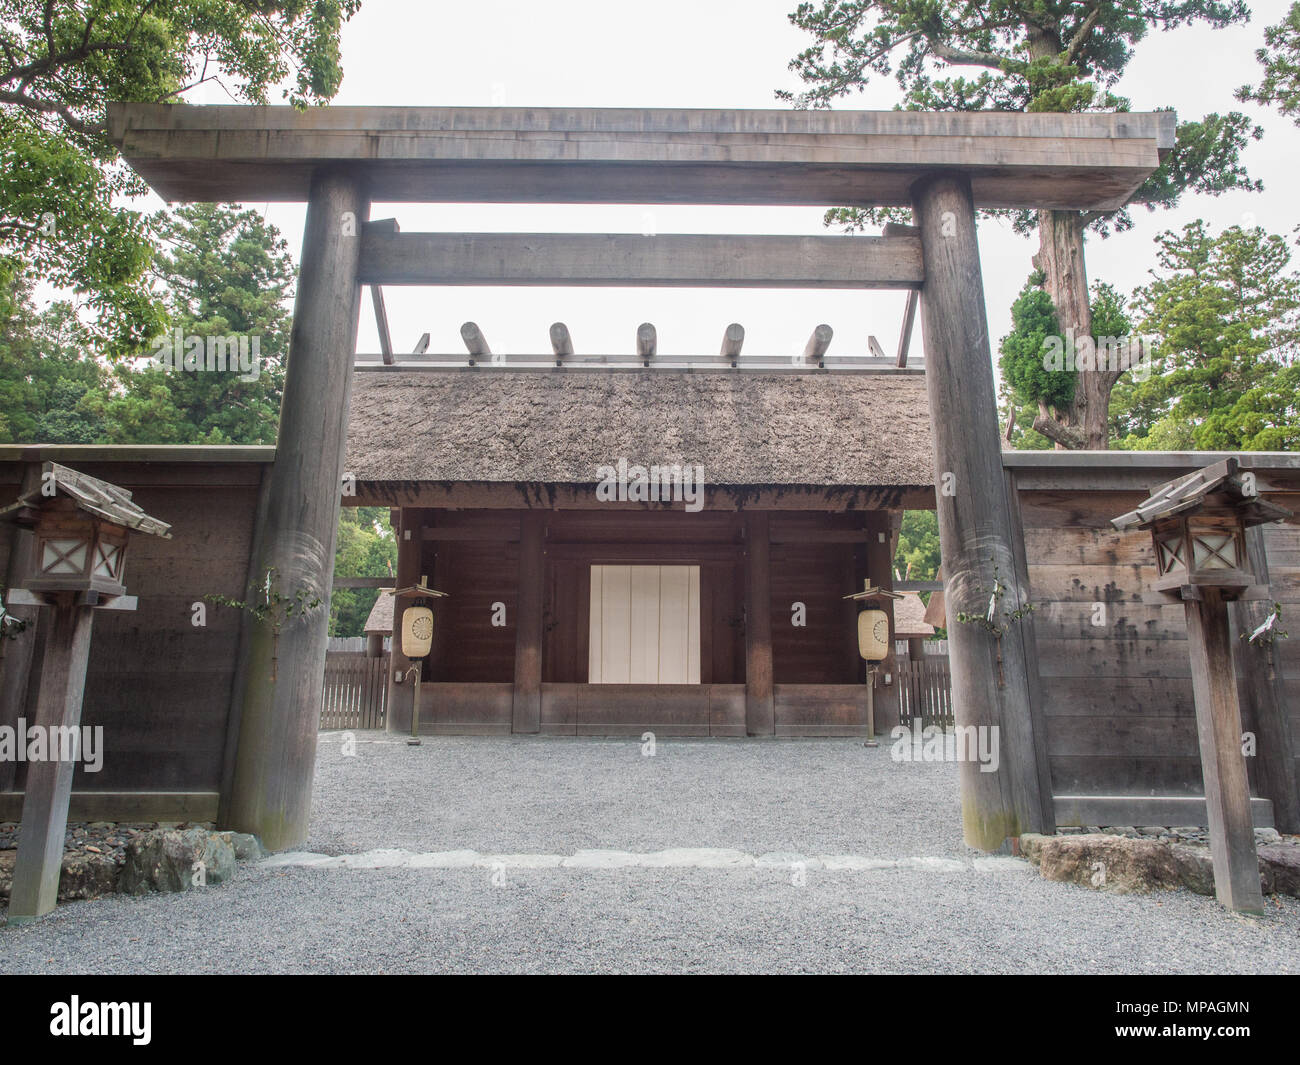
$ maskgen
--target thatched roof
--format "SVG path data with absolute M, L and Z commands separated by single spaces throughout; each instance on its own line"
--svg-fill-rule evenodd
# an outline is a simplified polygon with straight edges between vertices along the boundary
M 923 377 L 898 375 L 646 372 L 359 372 L 354 378 L 346 468 L 360 481 L 529 482 L 548 484 L 594 484 L 597 468 L 625 457 L 630 464 L 702 464 L 707 485 L 923 486 L 933 484 L 928 405 Z
M 904 592 L 901 599 L 893 602 L 895 637 L 903 639 L 934 636 L 935 628 L 925 620 L 926 607 L 916 592 Z
M 394 612 L 393 589 L 381 589 L 364 625 L 364 632 L 368 635 L 374 633 L 391 634 L 393 630 Z

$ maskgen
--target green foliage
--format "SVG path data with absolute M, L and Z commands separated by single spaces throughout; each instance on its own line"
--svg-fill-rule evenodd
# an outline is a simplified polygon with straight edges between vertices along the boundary
M 904 512 L 900 528 L 898 545 L 893 565 L 900 573 L 907 574 L 910 566 L 910 580 L 935 580 L 940 563 L 940 547 L 936 512 L 932 510 Z
M 389 523 L 388 509 L 380 507 L 343 507 L 340 516 L 335 561 L 335 576 L 342 577 L 379 576 L 394 574 L 396 566 L 397 543 Z M 330 636 L 364 636 L 364 625 L 379 593 L 379 589 L 335 589 L 331 597 Z
M 292 319 L 286 302 L 294 281 L 295 267 L 280 234 L 255 212 L 200 203 L 154 218 L 154 227 L 168 241 L 153 270 L 169 320 L 163 336 L 172 337 L 174 328 L 191 337 L 258 337 L 259 373 L 165 371 L 149 364 L 150 345 L 134 350 L 135 358 L 112 363 L 96 356 L 95 332 L 82 323 L 69 303 L 57 302 L 38 314 L 31 300 L 31 282 L 20 277 L 0 308 L 0 441 L 18 443 L 274 444 Z
M 825 0 L 800 3 L 789 19 L 814 39 L 789 65 L 809 87 L 801 93 L 778 91 L 777 97 L 802 108 L 828 108 L 839 98 L 864 92 L 873 78 L 893 79 L 903 92 L 901 107 L 908 110 L 1053 112 L 1128 111 L 1129 101 L 1110 92 L 1132 62 L 1136 45 L 1152 30 L 1168 30 L 1196 23 L 1222 27 L 1247 21 L 1250 13 L 1244 0 L 1167 0 L 1149 5 L 1076 3 L 1071 0 L 998 0 L 991 4 L 974 4 L 961 0 Z M 1261 132 L 1244 116 L 1234 112 L 1179 124 L 1175 149 L 1133 199 L 1152 208 L 1172 206 L 1187 189 L 1216 195 L 1229 189 L 1258 189 L 1239 162 L 1240 150 Z M 827 224 L 848 224 L 854 228 L 900 218 L 898 210 L 837 209 L 827 214 Z M 1089 213 L 1088 223 L 1103 233 L 1133 225 L 1127 211 Z M 1018 230 L 1029 231 L 1037 224 L 1033 212 L 1011 212 Z
M 274 444 L 292 321 L 286 304 L 296 273 L 284 239 L 259 213 L 210 204 L 194 204 L 154 217 L 155 227 L 166 243 L 154 273 L 165 289 L 170 324 L 188 337 L 258 337 L 260 362 L 255 379 L 234 371 L 194 372 L 161 369 L 147 364 L 117 368 L 118 390 L 99 405 L 111 440 L 122 443 Z
M 1158 267 L 1151 282 L 1135 292 L 1135 308 L 1141 316 L 1140 331 L 1159 338 L 1151 378 L 1131 383 L 1112 395 L 1112 420 L 1119 432 L 1121 448 L 1151 450 L 1290 450 L 1300 444 L 1300 369 L 1295 358 L 1300 346 L 1300 278 L 1292 267 L 1287 240 L 1257 228 L 1230 227 L 1213 237 L 1199 220 L 1159 238 Z
M 1010 441 L 1016 450 L 1043 450 L 1053 448 L 1053 442 L 1032 428 L 1035 418 L 1045 406 L 1050 410 L 1064 409 L 1073 399 L 1079 371 L 1048 368 L 1047 356 L 1053 352 L 1052 338 L 1062 339 L 1058 321 L 1049 295 L 1040 287 L 1044 275 L 1034 272 L 1012 306 L 1012 330 L 1000 344 L 1001 395 L 1003 423 L 1014 411 L 1016 424 Z M 1128 337 L 1132 331 L 1123 296 L 1106 282 L 1093 284 L 1090 304 L 1093 335 L 1096 339 Z
M 1264 68 L 1264 76 L 1258 87 L 1244 86 L 1237 91 L 1237 99 L 1268 105 L 1276 104 L 1281 114 L 1291 117 L 1300 125 L 1300 1 L 1292 4 L 1285 18 L 1278 24 L 1264 29 L 1265 47 L 1256 50 L 1256 58 Z
M 1000 366 L 1004 383 L 1021 399 L 1062 409 L 1072 401 L 1075 388 L 1075 372 L 1047 368 L 1049 343 L 1054 340 L 1063 356 L 1063 346 L 1056 313 L 1050 295 L 1036 284 L 1041 283 L 1041 277 L 1030 277 L 1012 306 L 1012 330 L 1001 342 Z
M 7 284 L 24 272 L 75 295 L 88 314 L 88 329 L 97 353 L 110 359 L 133 354 L 163 327 L 163 311 L 149 287 L 148 268 L 153 252 L 153 234 L 141 213 L 116 205 L 115 199 L 144 192 L 144 182 L 120 164 L 108 129 L 107 102 L 169 102 L 206 80 L 223 82 L 234 99 L 266 104 L 273 86 L 287 81 L 283 96 L 297 107 L 328 100 L 337 92 L 342 78 L 338 49 L 341 26 L 359 7 L 360 0 L 96 0 L 78 3 L 55 0 L 0 0 L 0 284 Z
M 22 276 L 0 297 L 0 443 L 58 443 L 81 444 L 105 441 L 104 420 L 95 412 L 95 403 L 108 386 L 109 374 L 102 365 L 88 356 L 88 334 L 68 302 L 54 302 L 39 312 L 34 305 L 31 283 Z

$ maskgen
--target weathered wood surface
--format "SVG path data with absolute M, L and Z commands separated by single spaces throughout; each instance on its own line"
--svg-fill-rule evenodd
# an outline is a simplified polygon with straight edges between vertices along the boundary
M 513 731 L 517 733 L 534 733 L 539 730 L 541 709 L 542 661 L 544 595 L 544 566 L 545 514 L 538 512 L 524 514 L 522 519 L 518 569 L 518 595 L 514 673 Z
M 235 703 L 239 717 L 238 750 L 225 825 L 258 835 L 272 851 L 303 843 L 307 833 L 337 531 L 352 373 L 346 354 L 355 350 L 360 304 L 358 231 L 369 213 L 361 178 L 355 172 L 322 170 L 313 179 L 307 215 L 277 450 L 265 511 L 253 549 L 254 573 L 246 600 L 270 569 L 280 593 L 292 597 L 301 590 L 320 599 L 321 608 L 283 627 L 273 648 L 271 629 L 248 618 L 244 627 L 250 669 Z M 267 681 L 274 664 L 276 683 Z
M 26 705 L 38 637 L 41 609 L 37 607 L 13 605 L 9 600 L 8 590 L 18 587 L 30 569 L 36 538 L 31 530 L 6 522 L 0 543 L 5 576 L 3 592 L 5 599 L 4 608 L 8 614 L 25 624 L 23 631 L 10 637 L 0 633 L 0 713 L 0 726 L 14 728 Z M 30 462 L 23 471 L 19 491 L 24 495 L 39 488 L 42 465 Z M 2 759 L 0 763 L 0 792 L 13 789 L 18 762 L 12 759 Z M 7 505 L 17 499 L 5 491 L 0 505 Z
M 374 285 L 469 285 L 637 287 L 800 288 L 886 289 L 916 287 L 923 279 L 919 238 L 913 237 L 667 234 L 650 236 L 632 234 L 458 233 L 422 232 L 387 234 L 367 230 L 362 238 L 361 280 Z
M 1243 703 L 1257 736 L 1257 764 L 1256 781 L 1260 794 L 1272 800 L 1276 827 L 1281 832 L 1300 833 L 1300 788 L 1297 784 L 1297 760 L 1300 756 L 1291 722 L 1288 691 L 1300 693 L 1300 684 L 1294 679 L 1288 687 L 1273 640 L 1250 638 L 1272 613 L 1273 602 L 1250 601 L 1232 604 L 1234 643 L 1240 652 L 1240 671 L 1243 682 Z M 1256 526 L 1247 530 L 1245 536 L 1249 567 L 1262 584 L 1269 585 L 1270 569 L 1264 528 Z M 1289 546 L 1274 539 L 1274 555 L 1278 568 L 1296 565 L 1296 549 L 1300 547 L 1300 536 Z
M 22 813 L 22 823 L 7 914 L 9 924 L 25 923 L 52 911 L 56 907 L 74 772 L 77 762 L 71 758 L 49 757 L 27 764 Z M 42 677 L 35 724 L 48 737 L 72 733 L 78 740 L 66 754 L 80 753 L 82 705 L 95 609 L 75 604 L 71 595 L 64 594 L 58 604 L 48 609 L 48 628 L 41 667 Z M 53 754 L 53 738 L 47 740 L 47 754 Z
M 1185 603 L 1195 696 L 1196 719 L 1217 900 L 1229 909 L 1262 915 L 1263 903 L 1250 806 L 1250 793 L 1242 747 L 1242 726 L 1233 667 L 1233 651 L 1228 619 L 1228 609 L 1221 589 L 1205 588 L 1202 599 Z
M 804 361 L 819 365 L 827 353 L 833 338 L 833 330 L 829 325 L 819 324 L 814 328 L 803 350 L 802 357 Z
M 773 697 L 773 663 L 771 597 L 771 572 L 769 530 L 770 518 L 765 512 L 747 515 L 745 527 L 745 637 L 746 727 L 749 735 L 770 736 L 775 732 L 775 716 Z
M 969 174 L 976 206 L 1110 209 L 1122 206 L 1173 145 L 1173 112 L 1149 114 L 1043 114 L 756 110 L 333 107 L 313 108 L 132 104 L 109 105 L 110 135 L 130 164 L 167 200 L 250 201 L 306 200 L 312 166 L 330 162 L 360 165 L 376 201 L 658 203 L 908 205 L 912 185 L 925 175 L 947 171 Z
M 1028 591 L 1017 578 L 1016 541 L 1001 458 L 997 409 L 971 189 L 966 178 L 936 176 L 915 185 L 913 211 L 921 232 L 926 282 L 921 297 L 936 479 L 949 490 L 937 493 L 937 509 L 949 619 L 949 648 L 957 725 L 999 730 L 1000 768 L 987 773 L 971 760 L 960 765 L 964 833 L 967 844 L 987 852 L 1000 849 L 1008 838 L 1051 825 L 1051 796 L 1041 788 L 1029 671 L 1036 666 L 1021 634 L 1033 621 L 1023 617 L 1000 641 L 979 625 L 957 623 L 957 613 L 984 614 L 996 581 L 1004 590 L 998 611 L 1014 611 L 1028 601 Z
M 1119 796 L 1058 794 L 1055 798 L 1057 824 L 1083 827 L 1117 825 L 1201 826 L 1207 824 L 1207 810 L 1204 798 L 1189 796 L 1158 796 L 1129 795 Z M 1274 827 L 1269 800 L 1252 798 L 1251 807 L 1253 822 L 1256 827 Z
M 1116 459 L 1115 483 L 1135 482 L 1131 491 L 1119 492 L 1101 479 L 1075 487 L 1070 478 L 1105 478 L 1093 456 L 1070 453 L 1050 458 L 1003 455 L 1017 479 L 1025 530 L 1053 788 L 1056 793 L 1150 796 L 1151 791 L 1194 796 L 1202 791 L 1199 749 L 1195 742 L 1195 711 L 1184 607 L 1175 601 L 1146 602 L 1144 591 L 1156 572 L 1149 533 L 1122 534 L 1103 527 L 1104 520 L 1129 510 L 1147 496 L 1150 485 L 1205 464 L 1182 456 L 1152 455 L 1146 468 L 1126 454 Z M 1300 686 L 1300 659 L 1292 640 L 1278 640 L 1272 648 L 1273 677 L 1250 658 L 1262 655 L 1234 639 L 1240 655 L 1238 674 L 1243 729 L 1257 733 L 1256 755 L 1245 760 L 1256 795 L 1272 800 L 1278 824 L 1287 823 L 1286 768 L 1296 769 L 1297 759 L 1293 736 L 1300 721 L 1292 698 L 1282 716 L 1260 717 L 1259 688 L 1264 685 Z M 1300 606 L 1300 534 L 1293 526 L 1263 527 L 1272 586 L 1286 616 Z M 1295 456 L 1243 456 L 1266 470 L 1270 462 L 1285 469 Z M 1124 824 L 1143 823 L 1136 813 L 1120 818 Z M 1026 474 L 1037 489 L 1025 489 Z M 1277 480 L 1271 470 L 1260 479 Z
M 474 365 L 475 359 L 492 356 L 492 352 L 479 326 L 473 322 L 465 322 L 460 328 L 460 334 L 470 356 L 470 365 Z

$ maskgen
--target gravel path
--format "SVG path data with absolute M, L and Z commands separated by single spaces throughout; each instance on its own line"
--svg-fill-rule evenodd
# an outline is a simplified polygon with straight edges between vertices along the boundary
M 339 734 L 322 736 L 309 850 L 337 856 L 398 847 L 416 853 L 473 849 L 483 854 L 566 855 L 594 848 L 646 852 L 693 847 L 889 859 L 870 869 L 708 868 L 316 868 L 243 864 L 232 882 L 200 892 L 68 904 L 36 925 L 0 929 L 0 972 L 695 972 L 1300 972 L 1300 899 L 1270 899 L 1264 918 L 1240 918 L 1187 891 L 1121 897 L 1043 881 L 1023 862 L 978 863 L 961 842 L 954 765 L 891 763 L 887 744 L 872 751 L 853 741 L 661 741 L 652 759 L 634 741 L 438 738 L 412 749 L 379 733 L 358 733 L 355 756 L 344 756 Z

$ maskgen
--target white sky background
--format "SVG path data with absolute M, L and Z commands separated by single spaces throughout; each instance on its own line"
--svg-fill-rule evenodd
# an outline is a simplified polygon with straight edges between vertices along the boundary
M 658 0 L 650 6 L 595 0 L 478 0 L 474 3 L 367 0 L 344 31 L 344 83 L 335 104 L 353 105 L 776 108 L 775 88 L 801 88 L 787 62 L 810 41 L 786 19 L 797 0 Z M 851 291 L 385 287 L 394 349 L 408 352 L 423 331 L 432 333 L 431 352 L 464 352 L 458 329 L 465 320 L 477 321 L 495 352 L 547 352 L 549 324 L 567 322 L 578 353 L 632 353 L 638 323 L 656 324 L 661 353 L 716 354 L 725 324 L 735 320 L 747 327 L 746 354 L 796 354 L 819 321 L 835 327 L 832 354 L 866 354 L 869 333 L 892 355 L 901 323 L 904 294 Z M 1128 294 L 1155 263 L 1153 241 L 1158 232 L 1204 216 L 1215 231 L 1232 224 L 1257 224 L 1288 235 L 1297 223 L 1295 165 L 1300 159 L 1300 129 L 1270 110 L 1234 102 L 1233 89 L 1260 76 L 1254 54 L 1265 27 L 1281 20 L 1290 0 L 1257 0 L 1251 24 L 1226 30 L 1181 29 L 1144 40 L 1118 89 L 1138 111 L 1173 105 L 1182 119 L 1243 109 L 1265 127 L 1265 138 L 1249 146 L 1244 156 L 1252 177 L 1264 180 L 1264 193 L 1186 197 L 1176 211 L 1135 210 L 1136 227 L 1126 234 L 1088 241 L 1089 280 L 1107 280 Z M 655 232 L 824 234 L 821 208 L 376 204 L 370 217 L 397 217 L 403 230 L 581 232 Z M 1037 240 L 1017 237 L 1007 223 L 985 220 L 979 226 L 992 351 L 1010 326 L 1010 306 L 1029 272 Z M 265 212 L 298 253 L 305 209 L 302 205 L 248 204 Z M 893 80 L 881 80 L 835 106 L 840 109 L 890 109 L 898 96 Z M 379 351 L 369 299 L 363 301 L 358 351 Z M 189 98 L 195 103 L 230 102 L 220 88 L 204 86 Z

